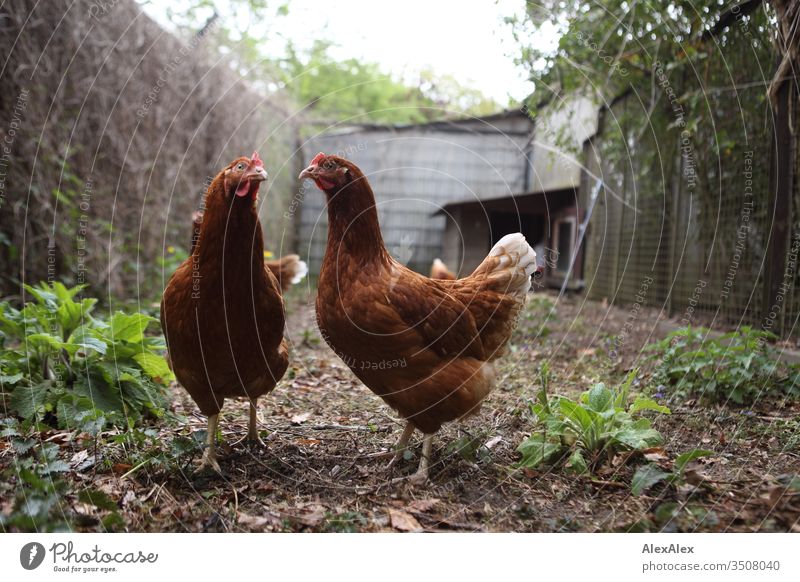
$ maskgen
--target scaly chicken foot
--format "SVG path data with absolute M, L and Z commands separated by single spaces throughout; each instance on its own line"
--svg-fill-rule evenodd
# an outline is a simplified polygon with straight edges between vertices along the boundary
M 258 418 L 257 411 L 257 401 L 254 399 L 250 401 L 249 420 L 247 440 L 247 444 L 251 446 L 258 446 L 262 447 L 266 446 L 264 442 L 260 438 L 257 427 Z
M 259 447 L 266 447 L 265 443 L 260 438 L 257 427 L 258 416 L 257 415 L 257 400 L 250 400 L 249 415 L 248 432 L 246 437 L 233 444 L 239 444 L 243 442 L 247 446 L 252 448 Z
M 217 460 L 215 445 L 216 435 L 219 418 L 219 414 L 215 414 L 208 417 L 207 432 L 207 446 L 204 452 L 201 463 L 198 469 L 200 471 L 209 468 L 221 474 L 221 469 Z
M 410 440 L 413 435 L 415 428 L 411 422 L 408 421 L 395 447 L 394 453 L 387 453 L 392 454 L 392 458 L 386 467 L 386 471 L 390 469 L 402 458 Z
M 416 473 L 408 477 L 404 477 L 393 479 L 391 483 L 400 483 L 405 481 L 412 485 L 419 486 L 423 485 L 428 481 L 430 460 L 432 450 L 433 438 L 434 434 L 425 434 L 423 439 L 421 460 Z
M 409 478 L 409 482 L 413 485 L 423 485 L 428 481 L 429 473 L 429 467 L 433 441 L 433 434 L 425 434 L 424 436 L 422 448 L 422 454 L 419 466 L 417 472 Z

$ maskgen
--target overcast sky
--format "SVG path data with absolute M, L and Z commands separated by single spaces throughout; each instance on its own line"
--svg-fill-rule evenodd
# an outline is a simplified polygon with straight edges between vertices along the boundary
M 451 0 L 408 0 L 404 2 L 341 0 L 325 3 L 313 0 L 289 0 L 289 16 L 282 17 L 266 28 L 279 31 L 281 36 L 292 40 L 298 47 L 307 47 L 316 39 L 330 39 L 340 46 L 332 53 L 339 58 L 354 57 L 380 63 L 386 71 L 401 76 L 428 68 L 437 73 L 453 75 L 465 85 L 479 89 L 505 106 L 510 98 L 518 102 L 533 90 L 533 84 L 526 80 L 525 71 L 513 64 L 513 57 L 518 51 L 511 35 L 510 27 L 502 22 L 504 16 L 523 13 L 525 0 L 481 0 L 468 2 Z M 163 2 L 153 2 L 145 6 L 148 13 L 167 26 Z M 280 54 L 284 41 L 273 36 L 265 45 L 265 51 Z

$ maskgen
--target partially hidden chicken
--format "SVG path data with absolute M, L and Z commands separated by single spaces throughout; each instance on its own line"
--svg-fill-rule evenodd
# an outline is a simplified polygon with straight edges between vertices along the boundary
M 265 259 L 264 263 L 276 278 L 283 293 L 286 293 L 292 286 L 301 282 L 308 273 L 307 263 L 301 259 L 299 255 L 295 254 L 290 254 L 277 259 Z M 192 215 L 192 234 L 190 250 L 190 254 L 192 254 L 200 233 L 204 213 L 201 211 L 195 211 Z
M 416 429 L 423 433 L 422 455 L 417 472 L 410 479 L 415 484 L 427 482 L 434 433 L 445 423 L 476 413 L 496 382 L 495 360 L 502 354 L 531 285 L 530 277 L 536 268 L 536 255 L 521 233 L 509 234 L 501 239 L 472 274 L 459 280 L 436 280 L 417 274 L 393 259 L 383 244 L 373 192 L 366 177 L 354 163 L 337 156 L 319 153 L 299 177 L 312 179 L 326 195 L 328 218 L 327 246 L 319 277 L 316 305 L 318 325 L 327 343 L 361 381 L 407 421 L 390 465 L 396 463 Z
M 439 258 L 435 258 L 432 263 L 430 274 L 430 278 L 434 279 L 447 280 L 454 280 L 457 278 L 455 274 L 449 270 L 445 263 Z
M 166 338 L 170 365 L 178 380 L 208 419 L 208 441 L 201 466 L 220 471 L 215 449 L 215 441 L 220 411 L 226 398 L 245 397 L 251 402 L 247 441 L 259 442 L 257 428 L 257 399 L 275 388 L 288 367 L 288 348 L 283 336 L 285 319 L 282 295 L 275 276 L 264 266 L 262 230 L 257 212 L 259 185 L 268 178 L 258 154 L 254 153 L 251 158 L 242 157 L 232 162 L 214 178 L 205 195 L 205 211 L 198 238 L 191 255 L 180 265 L 167 284 L 161 303 L 161 323 Z

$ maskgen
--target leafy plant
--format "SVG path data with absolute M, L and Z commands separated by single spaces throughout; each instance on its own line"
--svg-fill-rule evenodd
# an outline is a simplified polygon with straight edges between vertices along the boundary
M 58 445 L 51 443 L 39 443 L 33 438 L 35 426 L 24 430 L 15 419 L 6 418 L 2 420 L 3 428 L 0 435 L 9 440 L 16 454 L 14 466 L 3 471 L 3 489 L 13 489 L 10 511 L 0 513 L 0 526 L 3 531 L 68 531 L 70 527 L 61 504 L 68 487 L 60 475 L 69 470 L 69 465 L 58 458 Z
M 714 511 L 696 503 L 666 501 L 657 506 L 645 517 L 632 524 L 620 529 L 621 532 L 630 533 L 638 532 L 642 533 L 649 532 L 694 532 L 706 530 L 714 531 L 719 522 L 719 517 Z
M 121 456 L 114 460 L 119 461 L 120 465 L 128 465 L 128 474 L 133 474 L 140 470 L 145 468 L 151 473 L 156 470 L 164 470 L 168 472 L 185 471 L 188 464 L 202 452 L 206 438 L 206 431 L 194 431 L 189 437 L 183 436 L 176 436 L 172 439 L 163 439 L 154 428 L 134 428 L 125 432 L 111 437 L 109 441 L 121 447 Z M 107 463 L 111 464 L 111 459 L 107 459 Z
M 797 368 L 782 364 L 773 359 L 773 351 L 768 342 L 775 339 L 773 334 L 746 326 L 716 338 L 709 338 L 709 329 L 688 327 L 674 331 L 662 340 L 646 347 L 653 353 L 650 359 L 657 362 L 654 379 L 658 383 L 669 387 L 669 397 L 674 400 L 682 400 L 694 396 L 713 402 L 733 402 L 741 405 L 753 403 L 757 398 L 770 394 L 800 395 Z
M 651 427 L 650 420 L 639 415 L 646 410 L 669 414 L 669 409 L 646 397 L 638 396 L 629 404 L 629 395 L 635 372 L 631 373 L 620 388 L 613 391 L 600 382 L 584 393 L 577 402 L 563 396 L 548 396 L 549 371 L 545 364 L 541 370 L 542 387 L 529 407 L 538 421 L 531 436 L 517 448 L 523 457 L 518 466 L 529 468 L 535 468 L 545 463 L 565 463 L 568 468 L 578 473 L 594 472 L 605 460 L 611 461 L 618 452 L 642 450 L 660 444 L 663 440 L 661 434 Z
M 678 456 L 675 460 L 673 466 L 673 470 L 669 472 L 662 471 L 658 466 L 652 463 L 644 465 L 638 468 L 633 477 L 631 485 L 631 490 L 633 494 L 638 496 L 651 487 L 660 482 L 666 482 L 671 485 L 679 485 L 683 484 L 685 475 L 685 469 L 689 462 L 701 457 L 712 455 L 713 451 L 698 449 L 694 449 Z
M 93 315 L 96 299 L 75 299 L 83 287 L 67 288 L 59 282 L 24 288 L 35 299 L 19 310 L 6 302 L 0 304 L 0 391 L 4 409 L 24 419 L 34 419 L 63 428 L 78 429 L 96 435 L 105 425 L 130 426 L 147 417 L 162 417 L 166 406 L 165 385 L 174 377 L 161 353 L 165 348 L 163 337 L 146 335 L 147 328 L 157 319 L 140 313 L 128 314 L 117 311 L 106 321 Z
M 486 439 L 484 434 L 473 435 L 466 433 L 448 444 L 445 449 L 445 454 L 447 457 L 457 455 L 467 461 L 474 463 L 480 461 L 484 461 L 490 458 L 490 451 L 484 444 Z
M 338 513 L 327 512 L 325 516 L 324 531 L 338 533 L 357 533 L 367 526 L 368 522 L 367 518 L 359 512 L 347 511 Z

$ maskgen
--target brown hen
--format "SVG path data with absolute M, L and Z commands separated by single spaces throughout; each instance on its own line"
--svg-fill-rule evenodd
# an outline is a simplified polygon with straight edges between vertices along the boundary
M 283 293 L 287 292 L 292 286 L 300 282 L 308 274 L 308 268 L 306 262 L 302 260 L 298 254 L 290 254 L 277 259 L 265 259 L 264 264 L 272 273 L 276 278 Z M 190 250 L 190 254 L 193 253 L 202 225 L 204 213 L 200 211 L 195 211 L 192 216 L 192 234 Z
M 288 366 L 288 348 L 283 336 L 285 322 L 282 296 L 275 277 L 264 265 L 262 231 L 256 208 L 259 186 L 268 176 L 255 152 L 251 158 L 238 158 L 216 176 L 206 192 L 205 211 L 198 239 L 190 257 L 180 265 L 166 286 L 161 305 L 161 321 L 167 342 L 171 366 L 178 380 L 208 419 L 208 444 L 201 466 L 209 466 L 219 471 L 214 445 L 220 411 L 226 398 L 244 397 L 250 401 L 248 441 L 258 441 L 256 398 L 273 390 Z
M 416 428 L 424 433 L 422 457 L 413 482 L 426 482 L 433 435 L 444 423 L 475 413 L 496 382 L 493 362 L 501 355 L 530 287 L 530 277 L 536 267 L 535 253 L 519 232 L 502 238 L 472 275 L 458 280 L 435 280 L 413 272 L 392 258 L 383 244 L 374 197 L 367 179 L 356 165 L 339 157 L 319 153 L 299 177 L 312 179 L 327 196 L 328 222 L 328 242 L 318 282 L 317 318 L 323 337 L 365 385 L 408 421 L 393 459 L 395 463 Z

